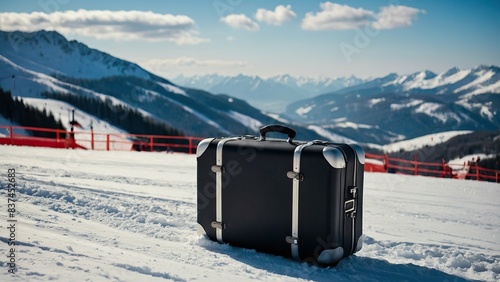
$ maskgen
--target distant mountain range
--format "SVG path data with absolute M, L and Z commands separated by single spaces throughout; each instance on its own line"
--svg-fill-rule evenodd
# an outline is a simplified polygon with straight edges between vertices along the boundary
M 493 66 L 480 66 L 470 69 L 453 68 L 445 72 L 437 74 L 430 71 L 423 71 L 407 75 L 393 74 L 369 80 L 362 80 L 354 77 L 334 79 L 318 79 L 296 78 L 286 75 L 265 79 L 255 76 L 240 75 L 232 77 L 213 75 L 186 78 L 178 77 L 172 81 L 148 72 L 136 64 L 117 58 L 76 41 L 69 41 L 57 32 L 43 31 L 29 33 L 0 31 L 0 87 L 18 97 L 30 97 L 26 102 L 40 105 L 49 100 L 42 93 L 51 92 L 92 97 L 116 105 L 136 110 L 148 117 L 180 130 L 187 135 L 205 137 L 256 134 L 261 126 L 274 123 L 289 125 L 297 130 L 297 138 L 303 140 L 324 139 L 339 142 L 357 142 L 383 145 L 397 141 L 434 133 L 455 130 L 500 130 L 500 68 Z M 54 112 L 55 117 L 62 115 Z
M 440 74 L 424 71 L 408 75 L 392 74 L 333 92 L 289 104 L 284 114 L 297 122 L 319 126 L 325 130 L 353 139 L 371 143 L 382 144 L 432 133 L 454 130 L 500 130 L 500 68 L 495 66 L 481 66 L 470 69 L 453 68 Z
M 329 78 L 321 77 L 317 78 L 303 77 L 297 78 L 286 74 L 265 79 L 258 76 L 251 76 L 242 74 L 235 76 L 223 76 L 216 74 L 208 74 L 210 75 L 178 76 L 171 80 L 177 84 L 188 87 L 196 88 L 219 94 L 227 94 L 245 100 L 254 106 L 267 111 L 276 112 L 283 112 L 286 105 L 297 100 L 308 98 L 321 94 L 338 90 L 350 86 L 357 85 L 365 81 L 361 79 L 353 76 L 346 78 Z
M 261 126 L 274 123 L 283 123 L 253 107 L 242 100 L 224 95 L 214 95 L 206 91 L 176 85 L 169 81 L 143 69 L 136 64 L 117 58 L 76 41 L 68 41 L 60 34 L 54 31 L 41 31 L 35 32 L 0 32 L 0 88 L 11 91 L 13 96 L 30 97 L 29 102 L 44 98 L 43 92 L 57 92 L 69 95 L 81 95 L 99 99 L 133 109 L 138 109 L 144 115 L 155 119 L 192 136 L 223 136 L 249 134 L 256 134 Z M 303 139 L 321 138 L 316 132 L 299 126 L 294 126 Z

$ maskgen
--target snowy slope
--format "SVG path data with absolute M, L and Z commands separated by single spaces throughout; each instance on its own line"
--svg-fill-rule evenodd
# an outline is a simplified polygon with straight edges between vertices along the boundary
M 41 31 L 33 32 L 0 32 L 0 87 L 11 92 L 13 96 L 22 97 L 41 98 L 44 91 L 72 94 L 83 96 L 98 97 L 104 101 L 110 99 L 113 103 L 137 110 L 157 121 L 178 129 L 187 135 L 198 136 L 211 136 L 234 135 L 255 131 L 256 124 L 264 124 L 277 123 L 273 119 L 247 104 L 223 102 L 220 97 L 207 92 L 177 86 L 164 79 L 146 71 L 135 64 L 115 57 L 76 41 L 69 41 L 56 31 Z M 312 131 L 302 128 L 301 130 L 307 134 L 307 138 L 319 136 Z M 242 122 L 237 118 L 245 116 Z M 232 104 L 238 104 L 237 108 Z
M 72 117 L 72 110 L 75 110 L 75 121 L 79 123 L 82 126 L 75 126 L 74 129 L 76 143 L 86 148 L 91 148 L 91 124 L 95 133 L 94 136 L 94 148 L 100 150 L 106 150 L 106 135 L 101 133 L 110 134 L 110 141 L 113 145 L 113 149 L 130 150 L 133 144 L 128 140 L 124 136 L 127 132 L 112 125 L 107 122 L 87 113 L 82 111 L 67 103 L 52 99 L 30 98 L 25 98 L 22 100 L 41 111 L 45 109 L 48 113 L 51 112 L 56 120 L 60 120 L 67 130 L 71 129 L 70 121 Z
M 473 131 L 448 131 L 445 132 L 430 134 L 408 140 L 401 141 L 378 147 L 380 149 L 388 153 L 397 152 L 401 150 L 408 151 L 418 150 L 427 146 L 434 146 L 438 144 L 443 143 L 456 136 L 459 135 L 471 133 Z
M 10 168 L 16 169 L 17 196 L 16 257 L 19 269 L 16 275 L 8 274 L 5 261 L 6 245 L 2 244 L 2 281 L 173 281 L 247 281 L 258 280 L 283 281 L 463 281 L 463 278 L 493 281 L 500 279 L 499 208 L 500 186 L 493 183 L 384 174 L 365 174 L 364 247 L 358 254 L 342 261 L 335 268 L 320 268 L 296 262 L 292 260 L 216 243 L 196 236 L 196 158 L 192 155 L 134 152 L 109 152 L 0 146 L 0 170 L 4 176 Z M 3 211 L 0 228 L 5 231 L 7 222 Z M 7 232 L 1 231 L 0 238 L 1 242 L 7 243 Z M 6 194 L 2 193 L 2 201 L 6 203 Z
M 0 125 L 3 126 L 19 126 L 19 124 L 14 123 L 7 119 L 2 116 L 0 116 Z M 0 128 L 0 137 L 10 136 L 10 134 L 9 129 L 5 128 Z M 20 129 L 16 129 L 15 132 L 15 133 L 24 135 L 28 135 L 28 132 L 24 130 Z

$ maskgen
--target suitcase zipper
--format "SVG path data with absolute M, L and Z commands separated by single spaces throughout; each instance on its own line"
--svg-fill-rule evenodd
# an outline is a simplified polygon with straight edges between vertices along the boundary
M 355 249 L 355 233 L 356 217 L 357 197 L 356 199 L 357 193 L 357 161 L 358 163 L 357 157 L 357 153 L 358 152 L 354 151 L 354 160 L 353 185 L 349 188 L 349 193 L 352 194 L 352 199 L 346 201 L 344 206 L 345 210 L 345 212 L 348 218 L 351 218 L 351 249 L 350 253 L 354 253 Z M 348 204 L 352 204 L 352 208 L 347 208 Z

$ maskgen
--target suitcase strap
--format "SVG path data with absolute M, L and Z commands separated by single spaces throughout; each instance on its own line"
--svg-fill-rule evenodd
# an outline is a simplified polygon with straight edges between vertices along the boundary
M 211 166 L 211 170 L 216 173 L 216 221 L 211 222 L 211 227 L 216 229 L 216 238 L 219 243 L 224 243 L 222 236 L 223 229 L 225 229 L 225 225 L 223 221 L 222 212 L 222 174 L 225 170 L 222 164 L 222 156 L 223 148 L 226 143 L 230 141 L 239 140 L 243 137 L 231 137 L 229 138 L 225 138 L 219 141 L 217 145 L 216 152 L 216 165 Z
M 300 170 L 300 162 L 302 150 L 311 145 L 320 144 L 319 141 L 313 141 L 297 146 L 294 151 L 293 162 L 293 171 L 287 171 L 287 177 L 293 179 L 292 194 L 292 235 L 285 238 L 287 243 L 291 244 L 291 249 L 292 257 L 297 260 L 300 260 L 299 252 L 299 248 L 300 242 L 298 231 L 299 216 L 299 193 L 300 183 L 304 178 Z

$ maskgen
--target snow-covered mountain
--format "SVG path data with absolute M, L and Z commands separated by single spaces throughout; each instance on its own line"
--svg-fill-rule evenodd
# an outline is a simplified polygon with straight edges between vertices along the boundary
M 342 135 L 363 142 L 383 144 L 433 133 L 456 130 L 496 130 L 500 128 L 500 94 L 500 68 L 495 66 L 482 66 L 470 69 L 463 69 L 453 68 L 445 72 L 438 74 L 428 71 L 423 71 L 408 75 L 391 74 L 357 85 L 344 88 L 334 92 L 295 102 L 287 106 L 286 115 L 290 118 L 300 122 L 319 125 L 330 132 Z
M 189 77 L 183 76 L 179 76 L 173 79 L 176 84 L 188 87 L 198 88 L 215 93 L 224 93 L 245 100 L 255 106 L 271 112 L 282 112 L 287 104 L 302 99 L 315 96 L 316 95 L 330 92 L 361 83 L 364 81 L 356 77 L 340 78 L 335 79 L 323 77 L 316 78 L 302 77 L 297 78 L 287 74 L 272 77 L 265 79 L 258 76 L 252 76 L 240 74 L 236 76 L 223 76 L 215 74 L 199 75 Z
M 0 87 L 11 92 L 15 96 L 35 98 L 44 98 L 43 92 L 55 92 L 95 98 L 128 108 L 139 110 L 143 114 L 180 130 L 188 135 L 199 136 L 221 136 L 245 134 L 255 134 L 260 126 L 279 122 L 271 117 L 252 107 L 242 100 L 225 95 L 214 95 L 208 92 L 187 87 L 180 87 L 143 69 L 136 64 L 119 59 L 75 41 L 68 41 L 59 33 L 51 31 L 40 31 L 31 33 L 19 32 L 0 32 Z M 318 134 L 311 130 L 294 126 L 303 139 L 319 138 Z
M 364 80 L 356 77 L 355 76 L 347 77 L 332 78 L 326 77 L 318 77 L 314 78 L 310 77 L 299 77 L 297 78 L 286 74 L 269 78 L 268 81 L 271 81 L 285 85 L 293 89 L 303 92 L 309 96 L 312 96 L 331 92 L 342 89 L 346 87 L 352 86 L 360 84 L 364 82 Z
M 433 133 L 455 130 L 499 129 L 500 120 L 496 110 L 500 108 L 500 72 L 497 66 L 481 66 L 471 69 L 454 68 L 439 74 L 425 71 L 407 75 L 390 74 L 384 77 L 362 82 L 354 77 L 337 80 L 294 78 L 288 75 L 265 79 L 255 76 L 244 76 L 226 77 L 215 75 L 197 78 L 197 82 L 177 84 L 146 71 L 136 64 L 116 58 L 75 41 L 68 41 L 57 32 L 41 31 L 32 33 L 18 32 L 0 32 L 0 87 L 11 91 L 14 96 L 40 98 L 45 91 L 92 97 L 125 107 L 138 110 L 143 114 L 180 130 L 188 135 L 203 136 L 220 136 L 244 134 L 255 134 L 260 126 L 272 123 L 284 123 L 296 128 L 300 139 L 352 140 L 363 143 L 385 144 Z M 239 97 L 247 97 L 275 109 L 283 108 L 285 101 L 293 101 L 307 95 L 293 90 L 296 85 L 310 90 L 321 82 L 322 87 L 344 87 L 336 91 L 290 104 L 282 115 L 261 112 L 262 106 L 253 107 Z M 208 83 L 216 95 L 199 89 L 203 83 Z
M 220 74 L 212 73 L 214 74 L 200 75 L 187 76 L 181 75 L 177 76 L 171 80 L 176 84 L 191 88 L 201 89 L 209 92 L 211 88 L 217 85 L 223 81 L 228 78 L 228 76 L 218 75 Z
M 210 91 L 214 93 L 221 93 L 231 95 L 247 101 L 253 105 L 264 110 L 275 112 L 282 112 L 285 105 L 293 101 L 299 100 L 307 97 L 302 93 L 285 85 L 264 79 L 258 76 L 249 76 L 241 74 L 233 77 L 228 77 L 218 84 L 210 88 Z
M 151 74 L 137 65 L 124 60 L 119 59 L 108 54 L 91 48 L 75 40 L 69 41 L 63 36 L 57 32 L 41 30 L 41 31 L 29 33 L 16 31 L 12 32 L 8 32 L 0 31 L 0 55 L 8 59 L 14 64 L 38 73 L 42 73 L 48 75 L 54 75 L 54 74 L 80 78 L 95 79 L 107 76 L 134 76 L 148 79 L 151 78 Z

